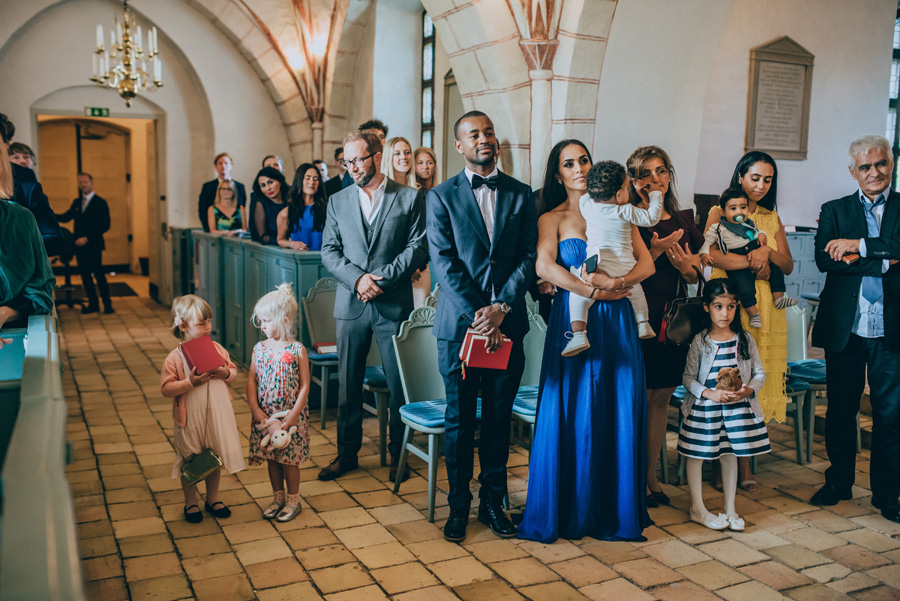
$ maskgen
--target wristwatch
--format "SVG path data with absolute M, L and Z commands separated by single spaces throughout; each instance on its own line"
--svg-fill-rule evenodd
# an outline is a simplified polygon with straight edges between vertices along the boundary
M 504 302 L 500 302 L 500 308 L 503 313 L 506 314 L 510 313 L 511 309 L 510 305 Z

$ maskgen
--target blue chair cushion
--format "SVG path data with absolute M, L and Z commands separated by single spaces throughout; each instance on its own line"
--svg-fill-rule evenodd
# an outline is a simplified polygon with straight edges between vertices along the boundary
M 800 361 L 788 362 L 788 373 L 790 377 L 800 379 L 812 384 L 819 384 L 824 385 L 826 382 L 826 368 L 825 361 L 820 359 L 809 359 Z
M 525 416 L 536 416 L 538 393 L 538 386 L 524 386 L 519 388 L 518 392 L 513 405 L 513 412 Z
M 807 391 L 811 389 L 810 383 L 804 380 L 798 378 L 792 377 L 788 377 L 786 384 L 786 391 L 788 394 Z
M 337 353 L 318 353 L 311 349 L 312 348 L 307 348 L 308 357 L 311 362 L 320 363 L 332 362 L 337 363 L 338 359 Z
M 674 391 L 672 395 L 672 398 L 683 400 L 686 394 L 686 389 L 682 386 L 679 385 Z
M 385 374 L 381 366 L 370 366 L 366 368 L 364 380 L 364 384 L 374 388 L 387 388 L 388 386 Z
M 401 406 L 400 413 L 402 417 L 420 426 L 428 428 L 434 428 L 443 427 L 447 403 L 445 399 L 438 399 L 438 400 L 414 402 Z M 480 421 L 481 413 L 481 399 L 479 398 L 477 402 L 476 419 Z

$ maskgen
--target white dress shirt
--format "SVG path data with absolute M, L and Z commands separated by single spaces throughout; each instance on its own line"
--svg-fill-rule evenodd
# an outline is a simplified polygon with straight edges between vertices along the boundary
M 362 187 L 358 187 L 358 193 L 361 212 L 363 217 L 370 226 L 380 210 L 388 179 L 387 176 L 383 176 L 381 184 L 378 187 L 372 194 L 371 199 L 368 194 Z
M 84 213 L 91 199 L 94 197 L 95 193 L 93 191 L 88 194 L 82 197 L 82 213 Z
M 884 301 L 883 297 L 874 302 L 869 302 L 863 295 L 863 283 L 861 283 L 858 295 L 858 304 L 851 332 L 863 338 L 878 338 L 884 336 Z M 871 208 L 880 228 L 890 191 L 890 186 L 875 197 L 883 196 L 886 201 Z M 867 249 L 864 238 L 860 238 L 859 243 L 859 256 L 867 259 Z M 862 204 L 875 202 L 868 199 L 861 189 L 858 196 Z M 886 273 L 890 267 L 890 261 L 885 258 L 882 262 L 882 273 Z
M 497 191 L 492 189 L 485 185 L 483 185 L 477 189 L 473 189 L 474 195 L 485 224 L 489 240 L 492 242 L 494 230 L 494 220 L 497 198 Z M 471 185 L 475 173 L 466 167 L 464 171 L 466 177 Z M 493 177 L 497 176 L 499 172 L 496 166 L 488 177 Z

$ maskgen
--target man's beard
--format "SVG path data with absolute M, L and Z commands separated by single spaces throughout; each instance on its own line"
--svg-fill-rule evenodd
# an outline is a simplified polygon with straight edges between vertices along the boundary
M 480 149 L 476 149 L 476 151 L 473 158 L 467 159 L 472 163 L 479 166 L 485 166 L 493 164 L 497 158 L 496 148 L 494 153 L 489 157 L 482 157 L 479 153 Z
M 369 169 L 357 179 L 357 177 L 351 173 L 351 177 L 354 181 L 355 184 L 359 187 L 365 187 L 373 178 L 376 172 L 374 162 Z

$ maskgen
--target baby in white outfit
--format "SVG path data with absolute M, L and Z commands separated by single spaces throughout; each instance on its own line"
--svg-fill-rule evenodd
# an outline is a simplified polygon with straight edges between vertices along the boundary
M 598 255 L 598 269 L 612 277 L 623 277 L 633 269 L 636 263 L 633 252 L 631 226 L 652 227 L 658 223 L 662 212 L 662 195 L 660 191 L 651 191 L 649 209 L 643 209 L 629 203 L 629 189 L 630 181 L 623 166 L 615 161 L 601 161 L 594 164 L 587 176 L 588 193 L 579 199 L 579 208 L 586 222 L 587 256 Z M 571 337 L 562 353 L 564 357 L 573 356 L 590 347 L 586 332 L 588 312 L 595 300 L 569 293 L 569 310 L 572 333 L 566 335 Z M 634 310 L 640 338 L 654 338 L 656 334 L 649 323 L 649 314 L 645 296 L 641 284 L 633 284 L 629 299 Z M 570 272 L 580 277 L 581 266 L 572 267 Z

